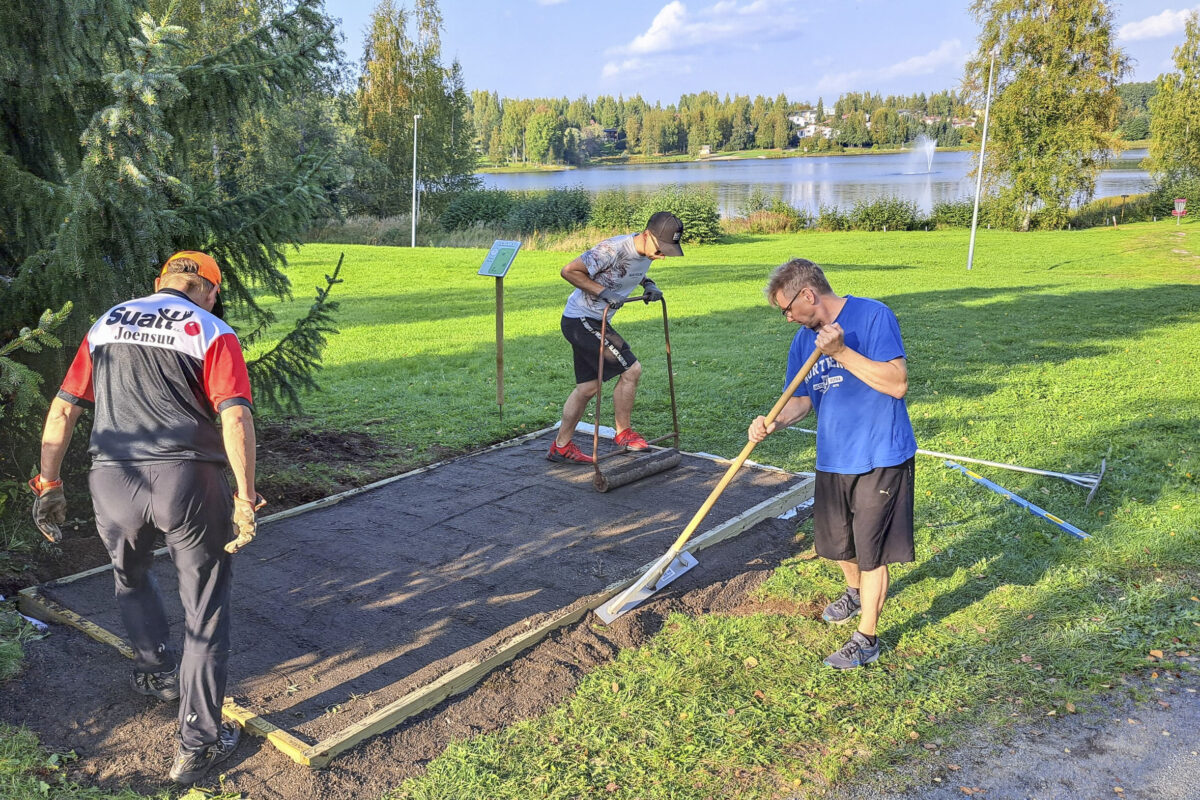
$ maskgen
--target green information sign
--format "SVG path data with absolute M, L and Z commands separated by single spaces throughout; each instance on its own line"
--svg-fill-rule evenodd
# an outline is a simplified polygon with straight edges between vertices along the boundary
M 520 241 L 495 240 L 478 273 L 479 275 L 490 276 L 500 278 L 504 277 L 509 269 L 521 245 Z

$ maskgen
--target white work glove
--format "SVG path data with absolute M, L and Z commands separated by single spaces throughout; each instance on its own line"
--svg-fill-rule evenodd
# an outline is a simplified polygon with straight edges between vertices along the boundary
M 231 554 L 238 552 L 255 538 L 257 529 L 256 511 L 265 506 L 267 501 L 260 494 L 256 493 L 254 501 L 243 498 L 235 493 L 234 498 L 234 510 L 232 518 L 236 536 L 234 540 L 226 544 L 224 549 Z

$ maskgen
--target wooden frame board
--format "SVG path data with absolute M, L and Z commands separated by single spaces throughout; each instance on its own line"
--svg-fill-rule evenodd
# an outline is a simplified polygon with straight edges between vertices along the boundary
M 336 755 L 475 685 L 491 671 L 509 662 L 559 628 L 574 623 L 633 584 L 655 561 L 651 561 L 629 576 L 606 587 L 603 591 L 580 598 L 530 629 L 501 643 L 484 657 L 466 661 L 437 678 L 417 688 L 340 731 L 315 742 L 300 737 L 227 698 L 223 708 L 223 716 L 266 740 L 296 763 L 315 768 L 326 766 Z M 803 480 L 695 537 L 685 550 L 694 553 L 741 534 L 759 522 L 782 514 L 812 499 L 815 481 L 809 473 L 791 473 Z M 23 614 L 72 626 L 132 659 L 132 651 L 122 638 L 49 598 L 41 590 L 45 587 L 66 584 L 113 569 L 110 564 L 20 591 L 19 604 Z M 262 518 L 262 522 L 277 520 L 336 504 L 345 499 L 462 458 L 469 458 L 497 449 L 521 444 L 553 430 L 548 428 L 453 459 L 443 461 Z M 747 462 L 746 468 L 784 472 L 776 468 Z M 718 462 L 729 462 L 709 454 L 687 454 Z M 167 552 L 162 547 L 155 555 Z

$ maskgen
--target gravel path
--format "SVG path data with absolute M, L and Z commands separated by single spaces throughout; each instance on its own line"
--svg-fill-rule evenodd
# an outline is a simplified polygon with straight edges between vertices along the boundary
M 1200 800 L 1200 672 L 1160 670 L 1158 679 L 1130 679 L 1122 690 L 1079 712 L 1004 731 L 983 731 L 972 744 L 945 751 L 920 765 L 902 767 L 854 786 L 839 786 L 827 796 L 833 800 L 961 800 L 970 796 L 986 800 L 1088 800 L 1112 798 L 1130 800 Z M 911 788 L 899 792 L 894 789 L 900 781 Z

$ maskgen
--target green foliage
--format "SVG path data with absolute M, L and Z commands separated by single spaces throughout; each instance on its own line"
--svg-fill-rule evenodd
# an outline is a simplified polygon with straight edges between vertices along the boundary
M 496 224 L 502 222 L 512 210 L 514 205 L 514 198 L 509 192 L 498 190 L 469 190 L 455 195 L 449 202 L 439 218 L 443 228 L 448 231 L 457 230 L 479 224 Z
M 571 230 L 586 224 L 590 213 L 591 201 L 589 193 L 580 187 L 526 193 L 516 200 L 505 220 L 505 226 L 522 234 L 530 234 L 536 231 L 556 231 Z
M 638 205 L 635 198 L 631 198 L 628 192 L 623 189 L 614 189 L 600 192 L 594 197 L 589 224 L 601 230 L 617 233 L 629 232 L 645 225 L 646 219 L 638 220 L 639 212 Z
M 682 241 L 686 243 L 711 243 L 717 241 L 721 234 L 719 209 L 715 194 L 710 191 L 691 186 L 671 185 L 641 196 L 638 201 L 639 212 L 633 215 L 638 230 L 642 229 L 652 214 L 658 211 L 669 211 L 679 218 L 684 228 Z
M 797 232 L 808 227 L 813 221 L 810 215 L 791 206 L 780 198 L 769 195 L 759 187 L 754 187 L 746 199 L 739 207 L 739 217 L 725 221 L 725 230 L 729 233 L 772 234 Z
M 563 153 L 563 138 L 565 126 L 562 121 L 554 112 L 543 108 L 531 115 L 527 123 L 525 134 L 525 141 L 528 159 L 538 163 L 551 163 L 561 160 Z
M 1121 107 L 1118 118 L 1117 134 L 1126 141 L 1140 141 L 1149 138 L 1151 116 L 1149 104 L 1156 91 L 1156 84 L 1152 82 L 1131 82 L 1122 84 L 1118 88 L 1118 93 L 1121 99 Z
M 8 425 L 16 424 L 13 418 L 19 418 L 26 414 L 40 399 L 36 389 L 42 381 L 42 377 L 26 366 L 13 360 L 10 355 L 19 350 L 31 353 L 39 353 L 44 347 L 61 348 L 61 341 L 53 335 L 53 331 L 60 327 L 72 311 L 72 303 L 68 300 L 57 313 L 47 309 L 40 317 L 36 328 L 23 327 L 18 332 L 16 338 L 0 346 L 0 421 L 9 416 Z
M 327 343 L 327 337 L 339 332 L 333 324 L 333 315 L 339 304 L 328 299 L 333 286 L 343 282 L 339 277 L 345 255 L 340 255 L 332 275 L 324 275 L 325 287 L 318 287 L 315 299 L 305 315 L 297 320 L 292 330 L 267 351 L 246 364 L 257 404 L 264 406 L 296 412 L 300 410 L 300 392 L 319 390 L 314 375 L 320 365 L 320 357 Z M 258 337 L 256 333 L 244 338 L 246 346 L 252 346 Z
M 146 10 L 158 0 L 51 0 L 46 4 L 5 5 L 0 33 L 0 115 L 13 123 L 0 129 L 0 178 L 9 192 L 0 216 L 0 338 L 12 338 L 23 323 L 43 310 L 74 302 L 76 311 L 58 334 L 73 347 L 94 318 L 117 301 L 149 292 L 160 264 L 180 249 L 206 249 L 222 264 L 225 307 L 252 327 L 270 324 L 270 312 L 261 307 L 262 290 L 279 298 L 290 294 L 283 248 L 327 211 L 326 194 L 331 176 L 327 159 L 241 145 L 230 148 L 236 134 L 282 108 L 324 79 L 326 62 L 334 56 L 332 23 L 320 13 L 320 0 L 300 0 L 288 14 L 265 15 L 255 3 L 243 4 L 238 21 L 202 19 L 195 2 L 168 3 L 158 23 Z M 18 480 L 36 460 L 38 420 L 28 415 L 0 429 L 0 475 Z M 57 386 L 66 364 L 63 352 L 21 353 L 20 363 L 43 376 L 42 386 Z M 282 343 L 278 362 L 314 367 L 319 356 L 314 337 L 301 335 Z M 272 164 L 239 173 L 229 159 Z M 198 28 L 194 35 L 170 17 L 175 11 Z M 296 377 L 294 372 L 274 376 L 282 382 Z
M 1157 93 L 1150 100 L 1151 115 L 1149 161 L 1152 173 L 1161 181 L 1172 182 L 1200 177 L 1200 71 L 1200 10 L 1189 13 L 1185 28 L 1185 41 L 1174 50 L 1174 60 L 1177 71 L 1161 75 L 1157 82 Z M 1200 199 L 1192 195 L 1190 199 Z
M 1181 175 L 1172 179 L 1163 180 L 1150 195 L 1150 213 L 1162 218 L 1170 215 L 1174 208 L 1174 199 L 1179 198 L 1187 199 L 1187 216 L 1194 219 L 1200 212 L 1200 175 L 1192 175 Z
M 896 196 L 884 196 L 866 200 L 856 201 L 849 215 L 849 226 L 851 230 L 881 231 L 916 230 L 929 222 L 921 215 L 915 202 Z
M 818 230 L 829 232 L 844 231 L 849 230 L 849 219 L 848 215 L 844 213 L 835 205 L 826 206 L 822 205 L 819 209 L 816 224 Z
M 970 8 L 982 27 L 977 54 L 968 62 L 966 80 L 977 105 L 982 107 L 987 86 L 992 49 L 997 51 L 985 178 L 989 193 L 1001 197 L 1012 209 L 1022 230 L 1033 228 L 1035 213 L 1041 226 L 1064 227 L 1073 201 L 1090 198 L 1097 178 L 1117 143 L 1113 133 L 1121 103 L 1116 87 L 1129 67 L 1126 55 L 1114 45 L 1113 12 L 1106 0 L 1061 3 L 1050 0 L 975 0 Z
M 1118 224 L 1149 221 L 1154 217 L 1153 194 L 1130 195 L 1123 203 L 1121 196 L 1113 196 L 1100 198 L 1073 210 L 1069 218 L 1069 227 L 1074 228 L 1086 228 L 1100 226 L 1111 226 L 1115 218 Z
M 467 118 L 470 101 L 465 89 L 461 67 L 456 60 L 448 67 L 442 65 L 441 41 L 442 19 L 436 0 L 415 0 L 412 12 L 390 0 L 381 0 L 374 10 L 364 46 L 362 68 L 356 96 L 358 117 L 357 134 L 370 161 L 357 175 L 354 195 L 358 207 L 350 209 L 380 216 L 392 215 L 409 207 L 413 184 L 414 144 L 416 148 L 417 184 L 432 194 L 457 191 L 477 184 L 473 174 L 477 155 L 471 144 L 473 129 Z M 415 29 L 416 38 L 409 36 L 409 24 Z
M 676 104 L 650 104 L 638 95 L 628 98 L 603 95 L 593 101 L 586 98 L 499 98 L 495 93 L 472 92 L 467 116 L 476 152 L 485 153 L 491 165 L 517 162 L 582 164 L 623 154 L 647 160 L 686 154 L 696 157 L 706 145 L 713 152 L 743 152 L 755 149 L 778 151 L 797 144 L 797 125 L 791 115 L 807 111 L 806 122 L 832 126 L 849 145 L 866 147 L 873 142 L 897 146 L 923 133 L 947 147 L 961 144 L 961 134 L 954 121 L 972 118 L 974 111 L 957 91 L 885 97 L 850 93 L 839 98 L 836 118 L 826 118 L 822 101 L 815 112 L 809 104 L 792 101 L 782 94 L 775 97 L 721 96 L 714 92 L 684 93 Z M 843 145 L 820 136 L 800 141 L 809 150 L 836 151 Z M 881 115 L 867 129 L 867 114 Z M 856 115 L 843 122 L 843 113 Z
M 939 229 L 950 228 L 970 228 L 974 212 L 974 199 L 968 197 L 957 200 L 934 203 L 929 223 Z M 997 227 L 1006 224 L 1001 201 L 994 197 L 983 197 L 980 202 L 978 223 L 980 227 L 992 226 Z
M 973 200 L 969 198 L 964 198 L 959 200 L 938 202 L 934 204 L 931 214 L 931 223 L 939 229 L 948 228 L 970 228 L 974 212 Z

